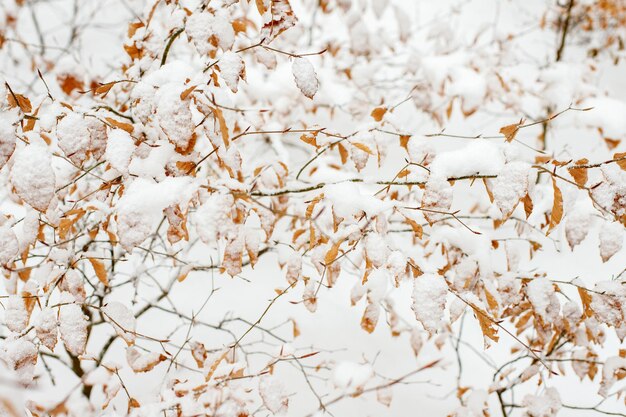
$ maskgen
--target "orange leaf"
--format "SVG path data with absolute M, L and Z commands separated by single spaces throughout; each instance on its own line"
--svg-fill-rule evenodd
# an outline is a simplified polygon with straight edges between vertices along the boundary
M 387 108 L 382 107 L 378 107 L 373 110 L 372 109 L 371 115 L 374 119 L 375 121 L 380 122 L 384 116 L 387 111 Z
M 587 172 L 587 168 L 583 168 L 569 167 L 568 171 L 580 188 L 584 188 L 588 178 Z M 583 165 L 588 163 L 587 158 L 576 161 L 576 165 Z
M 115 127 L 123 130 L 129 133 L 133 133 L 134 127 L 130 124 L 118 121 L 112 118 L 108 117 L 104 119 L 110 124 Z
M 101 261 L 93 258 L 88 258 L 95 272 L 97 277 L 100 282 L 107 286 L 109 285 L 106 269 Z
M 182 100 L 186 100 L 193 91 L 194 91 L 196 87 L 197 86 L 193 85 L 183 91 L 180 95 L 180 99 Z
M 339 153 L 341 158 L 342 164 L 345 164 L 347 162 L 348 156 L 348 152 L 346 148 L 340 143 L 339 142 L 338 147 Z
M 563 200 L 561 191 L 557 185 L 554 177 L 552 177 L 552 180 L 554 192 L 554 197 L 552 210 L 550 220 L 549 226 L 547 234 L 549 234 L 560 222 L 562 218 L 563 214 Z
M 325 265 L 327 266 L 329 265 L 336 260 L 339 250 L 340 244 L 341 246 L 342 241 L 340 240 L 332 245 L 328 252 L 326 253 L 324 261 Z
M 591 307 L 592 298 L 588 291 L 584 288 L 578 287 L 578 291 L 583 307 L 584 313 L 584 317 L 590 317 L 593 315 L 593 311 Z
M 352 145 L 365 152 L 371 155 L 373 155 L 373 153 L 369 147 L 361 143 L 357 142 L 353 142 Z
M 507 142 L 511 142 L 515 137 L 519 130 L 519 129 L 523 122 L 523 120 L 519 120 L 521 122 L 513 124 L 504 126 L 498 131 L 501 133 L 505 136 Z
M 626 152 L 622 152 L 624 153 L 618 153 L 614 154 L 614 159 L 617 160 L 617 164 L 619 165 L 621 169 L 626 170 Z
M 228 128 L 222 112 L 220 108 L 214 107 L 216 108 L 211 108 L 211 110 L 218 121 L 223 141 L 226 147 L 230 146 L 229 145 L 229 141 Z
M 310 145 L 317 147 L 316 138 L 314 135 L 309 135 L 303 134 L 300 138 L 301 141 Z

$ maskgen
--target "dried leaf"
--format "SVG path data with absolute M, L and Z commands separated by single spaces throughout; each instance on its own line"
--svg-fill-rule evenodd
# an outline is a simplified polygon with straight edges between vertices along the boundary
M 127 123 L 121 122 L 112 118 L 108 117 L 104 119 L 111 125 L 115 127 L 123 130 L 129 133 L 129 134 L 133 132 L 134 128 L 133 125 Z
M 561 191 L 557 185 L 556 181 L 554 177 L 552 177 L 552 181 L 554 193 L 553 205 L 551 214 L 550 219 L 549 227 L 547 233 L 548 234 L 559 224 L 562 218 L 563 214 L 563 200 Z
M 511 142 L 515 137 L 517 134 L 521 125 L 523 124 L 523 120 L 519 120 L 521 121 L 518 123 L 513 124 L 504 126 L 498 131 L 505 136 L 507 142 Z
M 378 107 L 374 109 L 373 109 L 371 113 L 371 116 L 375 121 L 380 122 L 383 118 L 387 111 L 387 108 L 383 107 Z
M 110 285 L 109 284 L 106 269 L 104 265 L 100 260 L 92 258 L 88 258 L 92 266 L 99 281 L 106 286 Z

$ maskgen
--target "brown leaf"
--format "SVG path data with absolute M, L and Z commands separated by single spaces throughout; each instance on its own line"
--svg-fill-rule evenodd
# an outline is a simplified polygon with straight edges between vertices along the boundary
M 337 257 L 339 250 L 340 244 L 341 246 L 342 241 L 341 240 L 339 241 L 334 243 L 328 251 L 325 256 L 324 262 L 326 266 L 330 265 L 333 261 L 334 262 Z
M 513 124 L 504 126 L 498 131 L 505 136 L 507 142 L 511 142 L 515 137 L 518 132 L 520 127 L 523 123 L 523 119 L 519 121 L 521 122 Z
M 524 209 L 526 217 L 527 220 L 528 218 L 532 212 L 533 208 L 533 203 L 531 198 L 528 193 L 522 198 L 522 201 L 524 205 Z
M 562 218 L 563 214 L 563 200 L 561 191 L 557 185 L 554 177 L 552 177 L 552 181 L 554 193 L 553 205 L 551 214 L 550 219 L 549 227 L 547 233 L 548 234 L 559 224 Z
M 499 340 L 499 336 L 497 334 L 498 329 L 496 325 L 494 320 L 489 317 L 488 313 L 477 307 L 473 305 L 471 305 L 479 322 L 482 332 L 485 337 L 490 339 L 496 342 Z M 487 347 L 487 343 L 485 340 L 485 344 Z
M 216 108 L 211 108 L 211 110 L 218 121 L 223 141 L 226 147 L 230 146 L 229 145 L 229 141 L 228 128 L 222 112 L 220 108 L 214 107 Z
M 65 94 L 70 95 L 75 90 L 82 90 L 84 86 L 82 81 L 81 81 L 72 74 L 57 75 L 57 80 L 61 89 Z
M 614 154 L 613 158 L 618 162 L 615 162 L 619 165 L 622 170 L 626 170 L 626 152 L 622 152 L 624 153 L 618 153 Z
M 112 118 L 108 117 L 104 119 L 111 125 L 115 127 L 123 130 L 129 133 L 130 134 L 132 133 L 134 129 L 133 125 L 127 123 L 121 122 Z
M 15 93 L 12 91 L 7 83 L 5 83 L 9 92 L 7 96 L 8 102 L 10 107 L 15 108 L 13 107 L 18 107 L 25 113 L 30 113 L 32 110 L 32 106 L 30 100 L 26 97 L 20 94 Z
M 587 168 L 583 168 L 569 167 L 568 171 L 580 188 L 584 188 L 588 178 Z M 586 158 L 576 161 L 576 165 L 583 165 L 589 162 Z
M 307 207 L 305 214 L 307 219 L 310 219 L 311 217 L 316 204 L 324 198 L 324 194 L 322 193 L 316 197 L 312 200 L 311 201 Z
M 346 148 L 340 143 L 338 143 L 338 148 L 341 159 L 342 164 L 344 164 L 347 162 L 348 158 L 348 152 Z
M 95 95 L 101 95 L 103 99 L 109 93 L 112 88 L 116 83 L 117 82 L 108 82 L 110 83 L 101 84 L 93 90 Z
M 352 142 L 352 145 L 365 152 L 369 154 L 370 155 L 374 155 L 372 151 L 369 147 L 362 143 L 356 142 Z
M 180 95 L 180 99 L 184 101 L 185 100 L 188 98 L 191 93 L 195 90 L 196 86 L 194 84 L 183 91 Z
M 375 121 L 380 122 L 383 118 L 387 111 L 387 108 L 383 107 L 378 107 L 374 109 L 373 109 L 371 113 L 371 117 L 374 118 Z
M 300 140 L 303 141 L 303 142 L 313 146 L 318 147 L 317 142 L 316 144 L 316 139 L 315 135 L 309 135 L 303 134 L 302 136 L 301 134 Z
M 100 260 L 92 258 L 88 258 L 94 270 L 97 277 L 100 282 L 107 286 L 109 285 L 106 269 L 104 265 Z
M 593 311 L 591 307 L 592 297 L 586 289 L 579 287 L 578 286 L 578 291 L 583 307 L 584 314 L 583 315 L 584 318 L 590 317 L 593 315 Z

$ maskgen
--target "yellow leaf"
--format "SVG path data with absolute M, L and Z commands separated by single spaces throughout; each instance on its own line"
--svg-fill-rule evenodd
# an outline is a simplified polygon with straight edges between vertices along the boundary
M 411 137 L 410 135 L 400 135 L 400 137 L 399 138 L 401 147 L 403 147 L 408 153 L 408 144 Z
M 553 185 L 554 193 L 553 205 L 550 220 L 549 226 L 547 234 L 549 234 L 560 222 L 562 218 L 563 214 L 563 202 L 562 195 L 561 191 L 557 185 L 554 177 L 552 177 L 552 181 Z
M 382 107 L 378 107 L 373 110 L 372 109 L 371 115 L 374 119 L 375 121 L 380 122 L 384 116 L 387 111 L 387 108 Z
M 528 218 L 532 212 L 533 208 L 533 203 L 528 193 L 522 198 L 522 199 L 524 206 L 525 213 L 527 220 Z
M 110 285 L 109 284 L 106 269 L 103 263 L 99 260 L 92 258 L 88 258 L 92 266 L 99 281 L 106 286 Z

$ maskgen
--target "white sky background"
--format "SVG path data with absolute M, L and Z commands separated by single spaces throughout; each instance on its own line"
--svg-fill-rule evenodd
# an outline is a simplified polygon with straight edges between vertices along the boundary
M 436 370 L 410 378 L 413 383 L 394 386 L 392 406 L 388 409 L 371 397 L 351 399 L 340 402 L 332 409 L 336 416 L 444 416 L 457 406 L 453 382 L 457 374 L 456 359 L 449 347 L 439 352 L 428 345 L 416 361 L 406 335 L 391 339 L 388 327 L 382 320 L 373 334 L 367 334 L 359 326 L 364 301 L 351 308 L 349 293 L 358 277 L 342 276 L 336 287 L 321 295 L 317 313 L 312 315 L 300 305 L 291 305 L 289 295 L 281 299 L 263 320 L 262 325 L 269 328 L 292 317 L 297 321 L 302 333 L 293 345 L 305 353 L 309 347 L 335 352 L 324 356 L 329 359 L 358 362 L 375 360 L 376 371 L 390 378 L 398 377 L 418 366 L 440 358 L 448 364 L 447 371 Z M 110 65 L 123 55 L 121 45 L 129 15 L 142 12 L 144 0 L 78 0 L 78 14 L 74 16 L 72 0 L 34 1 L 33 13 L 45 37 L 47 56 L 62 66 L 80 64 L 97 71 L 106 79 Z M 418 30 L 427 31 L 442 24 L 458 29 L 454 36 L 473 36 L 481 29 L 485 29 L 485 39 L 528 30 L 526 49 L 530 59 L 541 61 L 544 46 L 552 50 L 555 40 L 535 37 L 538 21 L 537 10 L 543 9 L 544 0 L 514 1 L 492 0 L 458 1 L 395 1 L 404 8 Z M 198 318 L 217 323 L 230 311 L 250 321 L 256 320 L 274 294 L 274 288 L 285 287 L 284 273 L 277 268 L 275 255 L 267 255 L 253 271 L 246 269 L 242 274 L 249 282 L 215 275 L 215 282 L 221 289 Z M 528 266 L 528 271 L 538 268 L 554 273 L 554 279 L 568 280 L 580 275 L 589 284 L 609 277 L 626 264 L 624 250 L 607 263 L 598 266 L 598 243 L 596 234 L 587 239 L 572 253 L 563 239 L 555 243 L 562 251 L 556 256 L 537 256 Z M 511 358 L 509 351 L 514 344 L 506 334 L 501 334 L 500 344 L 483 353 L 483 341 L 477 321 L 468 315 L 465 320 L 461 353 L 465 359 L 461 378 L 467 385 L 488 388 L 492 374 L 483 356 L 499 365 Z M 468 120 L 456 116 L 447 125 L 446 132 L 468 134 L 497 133 L 499 126 L 516 121 L 511 114 L 485 114 Z M 558 387 L 563 403 L 591 405 L 601 399 L 593 392 L 598 387 L 587 380 L 580 382 L 571 376 L 551 378 L 550 386 Z M 188 315 L 197 310 L 205 300 L 197 295 L 207 294 L 211 275 L 195 273 L 173 291 L 172 299 L 184 300 Z M 300 416 L 315 411 L 317 404 L 299 372 L 284 373 L 288 389 L 292 394 L 289 415 Z M 11 50 L 14 40 L 10 40 L 0 53 L 0 76 L 13 86 L 28 86 L 41 93 L 41 82 L 28 71 L 16 71 Z M 584 140 L 580 129 L 560 127 L 556 132 L 556 148 L 593 157 L 598 143 Z M 623 65 L 598 69 L 596 83 L 617 99 L 626 101 L 626 69 Z M 399 110 L 397 118 L 405 123 L 402 128 L 417 135 L 440 130 L 424 117 L 416 116 L 409 105 Z M 162 325 L 173 320 L 172 316 L 155 312 L 142 317 L 138 327 L 147 334 L 165 338 L 172 326 L 166 328 Z M 151 374 L 134 378 L 129 387 L 141 402 L 159 389 L 160 379 Z M 40 42 L 32 19 L 20 17 L 20 40 L 37 46 Z M 392 292 L 399 304 L 406 306 L 404 313 L 407 320 L 415 320 L 410 305 L 410 287 L 404 284 Z M 73 387 L 58 381 L 56 387 L 47 386 L 24 395 L 59 397 Z M 386 166 L 371 174 L 384 178 L 390 176 L 404 163 L 401 155 L 389 158 Z M 79 42 L 65 50 L 68 40 L 67 26 L 74 21 L 82 25 Z M 442 149 L 458 147 L 463 141 L 441 139 L 436 145 Z M 207 330 L 204 336 L 219 345 L 221 333 Z M 562 410 L 559 416 L 587 416 L 586 411 Z M 555 123 L 564 124 L 578 122 L 578 116 L 568 114 Z M 336 90 L 323 84 L 328 74 L 321 72 L 322 88 L 342 93 L 339 85 Z M 270 80 L 287 79 L 288 70 L 282 70 Z M 294 8 L 301 21 L 308 22 L 311 16 L 301 15 L 295 1 Z M 620 403 L 606 403 L 604 409 L 620 410 Z M 620 342 L 613 338 L 608 345 L 613 349 Z M 491 415 L 500 415 L 494 401 Z M 254 79 L 249 78 L 247 88 L 254 88 Z M 290 324 L 281 331 L 289 337 Z M 16 209 L 5 198 L 4 205 Z M 241 325 L 237 331 L 244 332 L 247 325 Z M 120 300 L 133 294 L 119 294 Z M 124 354 L 120 343 L 116 353 Z M 526 393 L 520 389 L 518 400 Z M 458 209 L 466 208 L 461 200 Z M 257 332 L 251 339 L 262 337 Z M 623 113 L 615 118 L 626 118 Z M 315 40 L 311 49 L 316 50 Z

